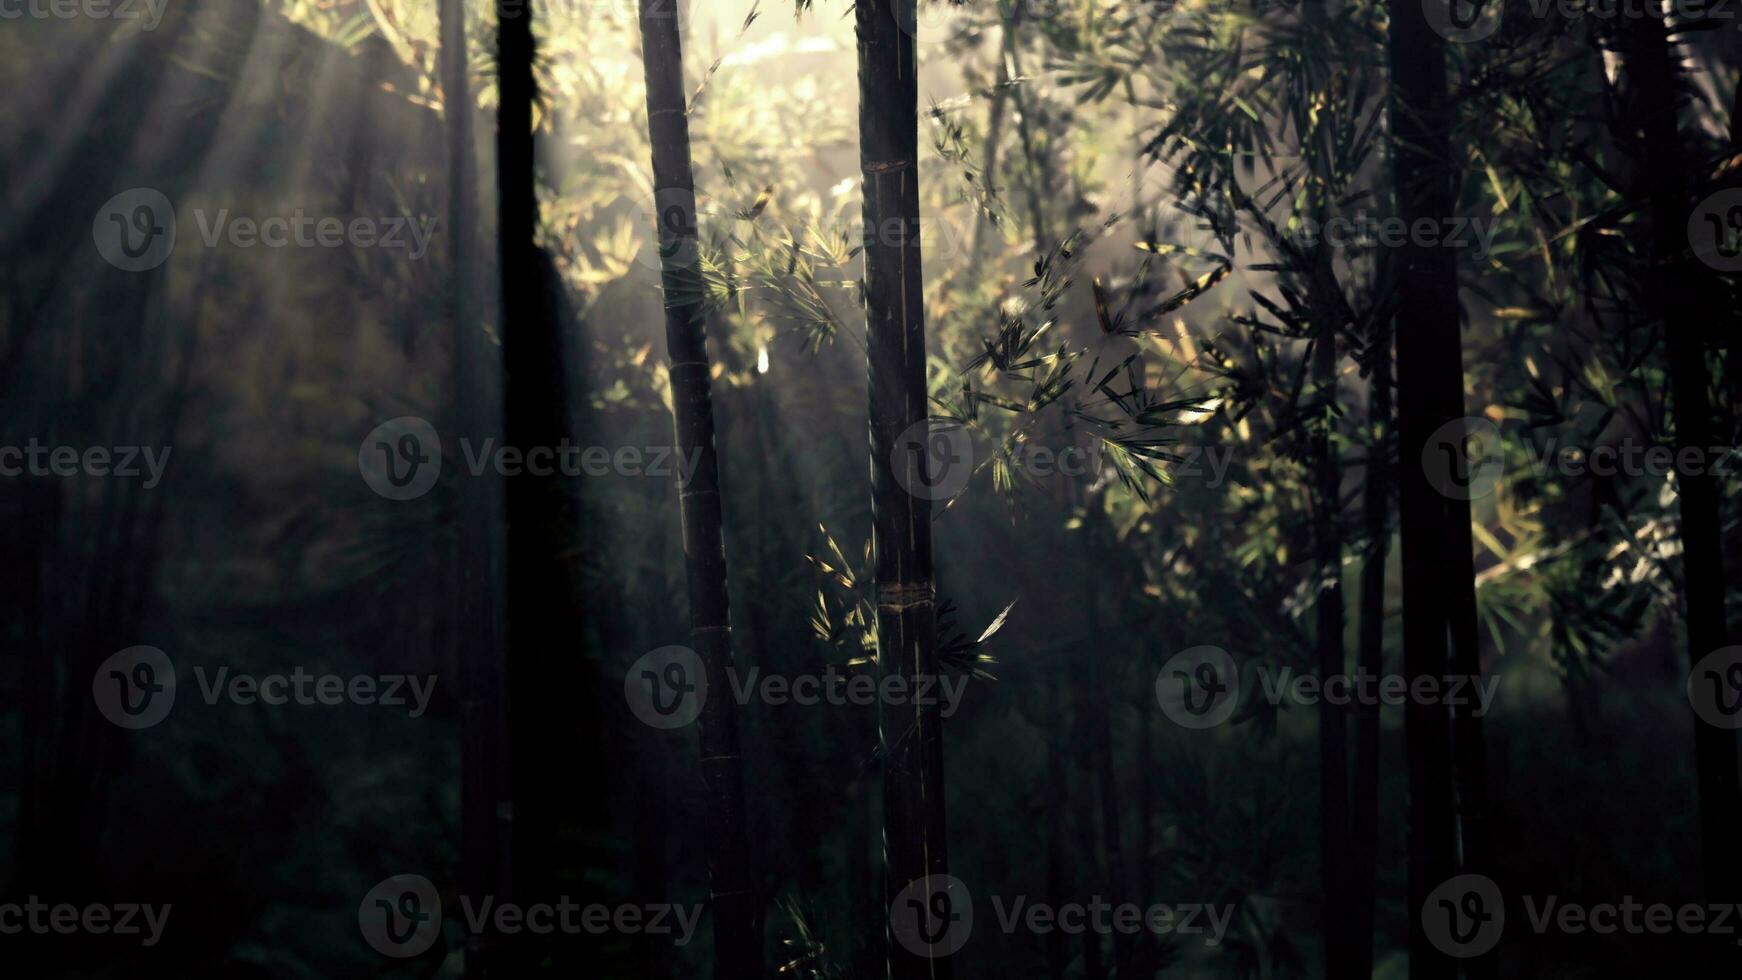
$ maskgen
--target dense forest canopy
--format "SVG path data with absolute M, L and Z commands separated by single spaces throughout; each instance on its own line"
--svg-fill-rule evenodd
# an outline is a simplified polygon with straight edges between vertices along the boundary
M 722 977 L 1366 978 L 1736 976 L 1742 859 L 1738 324 L 1742 294 L 1742 5 L 1709 0 L 0 0 L 0 167 L 0 528 L 7 556 L 0 707 L 0 942 L 24 977 Z

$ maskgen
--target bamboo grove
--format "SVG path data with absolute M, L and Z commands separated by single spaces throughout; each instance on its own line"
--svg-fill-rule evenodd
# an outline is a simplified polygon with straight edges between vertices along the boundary
M 1478 0 L 171 0 L 147 27 L 21 14 L 4 43 L 18 109 L 0 132 L 14 159 L 0 227 L 8 300 L 0 318 L 0 468 L 9 556 L 0 764 L 0 918 L 35 901 L 159 901 L 175 913 L 151 948 L 22 929 L 23 975 L 759 978 L 1476 978 L 1736 975 L 1742 950 L 1709 916 L 1742 906 L 1738 453 L 1742 427 L 1742 10 L 1730 2 Z M 433 229 L 427 253 L 243 243 L 235 220 L 289 214 L 402 215 Z M 403 719 L 358 698 L 281 707 L 206 677 L 430 676 L 434 697 Z M 27 475 L 38 444 L 175 447 L 163 486 Z M 128 243 L 166 218 L 128 187 L 174 201 L 172 248 L 149 267 Z M 173 713 L 139 721 L 157 684 L 172 663 Z

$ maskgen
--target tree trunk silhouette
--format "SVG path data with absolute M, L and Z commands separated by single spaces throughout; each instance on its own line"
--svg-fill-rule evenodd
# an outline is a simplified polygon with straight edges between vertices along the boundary
M 1452 666 L 1447 635 L 1462 633 L 1451 621 L 1465 610 L 1456 593 L 1473 585 L 1469 546 L 1457 549 L 1459 521 L 1464 542 L 1468 542 L 1468 502 L 1450 499 L 1433 486 L 1423 462 L 1431 439 L 1460 448 L 1462 381 L 1456 258 L 1450 249 L 1424 246 L 1411 237 L 1399 255 L 1397 356 L 1400 500 L 1405 677 L 1412 686 L 1417 678 L 1443 678 Z M 1397 0 L 1391 7 L 1389 58 L 1394 88 L 1391 116 L 1398 214 L 1407 228 L 1419 221 L 1441 222 L 1450 217 L 1455 204 L 1444 42 L 1431 28 L 1419 3 Z M 1409 803 L 1408 813 L 1410 969 L 1413 980 L 1451 978 L 1458 964 L 1428 942 L 1421 911 L 1430 892 L 1455 873 L 1459 802 L 1452 787 L 1480 774 L 1454 774 L 1453 724 L 1445 708 L 1411 698 L 1405 710 Z M 1460 743 L 1472 735 L 1469 719 L 1457 726 Z
M 503 767 L 501 650 L 497 625 L 497 560 L 495 538 L 499 501 L 494 481 L 483 478 L 459 480 L 454 559 L 452 563 L 454 647 L 464 685 L 461 704 L 461 879 L 466 895 L 494 895 L 501 887 L 501 846 L 508 829 L 502 818 L 507 811 Z M 474 109 L 469 83 L 467 40 L 462 0 L 440 0 L 441 79 L 448 141 L 448 236 L 450 251 L 449 301 L 453 324 L 453 377 L 456 433 L 478 444 L 493 432 L 488 380 L 501 366 L 484 332 L 482 313 Z M 466 975 L 477 980 L 504 976 L 498 948 L 486 932 L 468 937 Z
M 1389 539 L 1389 509 L 1391 490 L 1391 332 L 1389 320 L 1381 317 L 1370 346 L 1369 426 L 1372 433 L 1365 477 L 1363 511 L 1368 546 L 1362 569 L 1357 675 L 1363 685 L 1377 682 L 1384 669 L 1384 610 Z M 1355 710 L 1355 746 L 1351 796 L 1351 880 L 1350 911 L 1352 943 L 1349 976 L 1371 978 L 1374 958 L 1374 911 L 1376 894 L 1380 731 L 1380 706 L 1376 703 L 1360 703 Z
M 1065 769 L 1067 741 L 1063 728 L 1067 710 L 1065 692 L 1070 687 L 1067 675 L 1069 662 L 1063 649 L 1055 652 L 1055 665 L 1048 674 L 1046 719 L 1044 725 L 1046 752 L 1045 777 L 1046 782 L 1047 900 L 1056 908 L 1067 902 L 1068 877 L 1065 867 L 1067 847 L 1065 826 L 1070 806 L 1070 784 Z M 1053 980 L 1063 980 L 1070 959 L 1067 933 L 1053 929 L 1046 937 L 1047 976 Z
M 1082 570 L 1083 602 L 1088 621 L 1085 641 L 1084 682 L 1087 692 L 1085 763 L 1094 769 L 1094 792 L 1099 802 L 1099 828 L 1100 864 L 1106 871 L 1095 884 L 1108 890 L 1112 902 L 1128 902 L 1131 891 L 1132 866 L 1126 862 L 1122 840 L 1119 798 L 1113 746 L 1099 599 L 1103 575 L 1098 546 L 1100 529 L 1105 526 L 1103 494 L 1092 488 L 1082 488 L 1081 497 L 1083 520 L 1079 531 L 1083 540 Z M 1130 969 L 1137 954 L 1133 936 L 1116 931 L 1111 938 L 1113 971 L 1117 976 Z
M 582 726 L 598 724 L 599 708 L 591 663 L 570 652 L 585 633 L 562 555 L 576 539 L 567 491 L 558 477 L 525 473 L 506 480 L 507 660 L 509 771 L 511 813 L 509 894 L 522 904 L 554 900 L 562 800 L 602 797 L 601 768 Z M 502 282 L 503 426 L 505 444 L 522 451 L 559 445 L 567 430 L 559 292 L 555 271 L 535 240 L 538 222 L 533 107 L 537 93 L 534 72 L 533 6 L 513 0 L 498 0 L 499 113 L 498 120 L 499 263 Z M 554 949 L 548 939 L 527 933 L 508 942 L 510 975 L 532 976 Z
M 1314 433 L 1312 448 L 1313 484 L 1312 497 L 1316 590 L 1316 654 L 1321 686 L 1345 674 L 1344 607 L 1341 583 L 1341 465 L 1333 437 L 1336 419 L 1337 381 L 1337 318 L 1325 292 L 1329 287 L 1329 269 L 1316 269 L 1313 280 L 1315 333 L 1311 368 L 1315 401 L 1321 428 Z M 1347 713 L 1329 697 L 1321 697 L 1318 709 L 1318 741 L 1320 772 L 1320 860 L 1326 976 L 1347 976 L 1351 942 L 1349 841 L 1350 829 Z M 1321 247 L 1314 252 L 1316 263 L 1329 264 L 1329 251 Z M 1324 209 L 1316 207 L 1322 224 Z
M 1103 871 L 1102 841 L 1097 834 L 1097 793 L 1095 760 L 1093 670 L 1090 662 L 1099 652 L 1086 640 L 1073 659 L 1067 658 L 1069 674 L 1066 679 L 1072 694 L 1072 726 L 1069 757 L 1076 776 L 1072 798 L 1077 839 L 1080 850 L 1074 882 L 1078 892 L 1094 892 L 1108 880 Z M 1108 973 L 1101 934 L 1091 928 L 1081 932 L 1084 980 L 1104 980 Z M 1084 605 L 1093 606 L 1092 599 Z
M 1662 322 L 1670 379 L 1671 409 L 1678 459 L 1698 460 L 1698 466 L 1677 465 L 1689 664 L 1693 666 L 1728 642 L 1719 486 L 1712 475 L 1714 435 L 1703 323 L 1711 322 L 1719 306 L 1701 303 L 1703 282 L 1688 260 L 1687 220 L 1690 208 L 1688 177 L 1682 162 L 1687 142 L 1680 129 L 1675 57 L 1661 15 L 1627 17 L 1621 33 L 1624 79 L 1629 84 L 1630 103 L 1622 114 L 1637 132 L 1652 228 L 1650 267 L 1645 284 L 1648 311 Z M 1707 896 L 1713 902 L 1734 901 L 1742 876 L 1742 852 L 1737 835 L 1742 812 L 1735 733 L 1696 719 L 1694 736 Z M 1719 953 L 1713 944 L 1714 966 L 1734 971 L 1738 956 L 1732 946 Z
M 1334 255 L 1329 244 L 1319 243 L 1306 250 L 1308 305 L 1313 336 L 1311 350 L 1312 408 L 1316 423 L 1310 443 L 1312 532 L 1315 555 L 1315 652 L 1321 689 L 1346 675 L 1344 637 L 1345 613 L 1342 580 L 1341 462 L 1335 438 L 1338 416 L 1338 335 L 1344 324 L 1344 302 L 1333 268 Z M 1326 977 L 1349 977 L 1354 922 L 1348 913 L 1352 890 L 1348 711 L 1329 696 L 1320 696 L 1318 722 L 1321 916 Z M 1325 228 L 1338 164 L 1333 132 L 1335 105 L 1302 134 L 1308 214 L 1315 228 Z M 1324 20 L 1324 0 L 1305 0 L 1300 16 L 1309 29 Z
M 703 280 L 699 265 L 695 203 L 679 23 L 674 8 L 664 0 L 640 0 L 639 20 L 642 37 L 668 352 L 677 449 L 683 460 L 695 453 L 696 465 L 689 482 L 678 485 L 693 644 L 703 663 L 709 690 L 722 694 L 705 700 L 699 721 L 703 776 L 708 798 L 707 848 L 714 922 L 715 976 L 724 980 L 753 980 L 761 975 L 760 904 L 751 883 L 736 703 L 726 695 L 733 663 L 719 477 L 709 360 L 706 348 Z
M 861 168 L 864 182 L 865 271 L 873 553 L 879 673 L 885 678 L 936 677 L 935 588 L 931 540 L 930 466 L 925 454 L 929 439 L 911 440 L 928 419 L 917 161 L 917 85 L 913 32 L 916 25 L 914 0 L 864 0 L 854 5 L 859 66 Z M 880 704 L 879 737 L 884 773 L 884 848 L 887 902 L 914 881 L 948 873 L 939 706 L 904 701 Z M 951 975 L 949 958 L 919 956 L 898 941 L 891 918 L 887 952 L 890 980 Z

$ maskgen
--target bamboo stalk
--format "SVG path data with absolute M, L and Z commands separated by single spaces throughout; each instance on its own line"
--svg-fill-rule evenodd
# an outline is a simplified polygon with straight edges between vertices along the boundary
M 928 419 L 917 159 L 917 84 L 914 48 L 915 0 L 863 0 L 855 5 L 859 68 L 861 166 L 864 186 L 865 265 L 873 551 L 879 671 L 883 678 L 935 676 L 935 598 L 930 501 L 905 489 L 929 485 L 929 469 L 924 452 L 894 458 L 899 438 Z M 887 898 L 891 901 L 914 880 L 947 873 L 940 718 L 937 704 L 920 705 L 880 703 L 880 740 L 884 769 L 884 847 Z M 920 956 L 897 941 L 891 920 L 887 964 L 891 980 L 950 976 L 949 958 Z
M 711 692 L 730 690 L 729 671 L 733 664 L 720 484 L 708 353 L 706 349 L 703 277 L 698 265 L 696 209 L 679 25 L 674 6 L 661 0 L 640 0 L 639 19 L 642 40 L 675 433 L 679 458 L 696 458 L 693 474 L 679 489 L 693 647 L 701 658 Z M 761 976 L 761 907 L 751 883 L 737 709 L 730 697 L 708 697 L 698 718 L 703 775 L 707 796 L 707 848 L 715 938 L 715 976 L 724 980 L 752 980 Z

